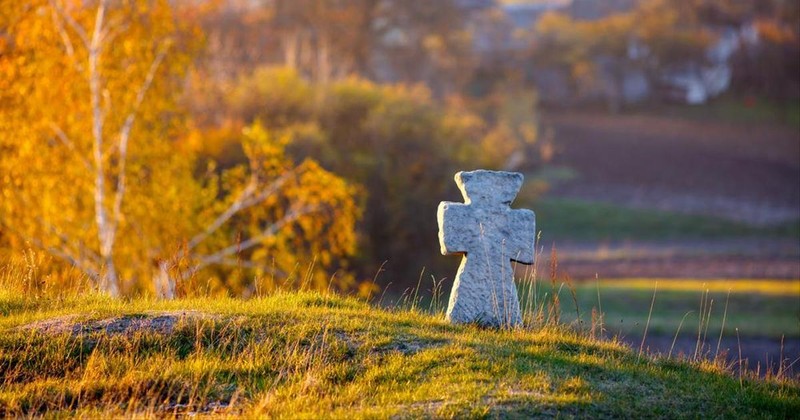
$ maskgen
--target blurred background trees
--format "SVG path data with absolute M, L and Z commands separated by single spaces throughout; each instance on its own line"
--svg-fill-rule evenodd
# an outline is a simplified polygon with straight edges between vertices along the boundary
M 360 235 L 355 272 L 360 279 L 371 279 L 382 266 L 386 272 L 380 275 L 405 286 L 417 278 L 425 265 L 419 261 L 431 261 L 428 270 L 445 271 L 441 263 L 432 258 L 437 252 L 435 211 L 438 201 L 434 197 L 458 198 L 452 179 L 454 173 L 465 167 L 515 168 L 525 161 L 526 148 L 536 140 L 536 126 L 528 118 L 523 121 L 498 118 L 494 124 L 457 101 L 437 101 L 425 86 L 382 85 L 357 77 L 351 77 L 321 85 L 306 81 L 294 70 L 283 67 L 263 67 L 239 77 L 225 103 L 230 113 L 222 127 L 213 129 L 216 133 L 227 130 L 229 134 L 197 142 L 197 152 L 213 162 L 234 162 L 243 155 L 237 137 L 229 133 L 255 122 L 274 134 L 286 137 L 288 152 L 297 159 L 311 157 L 329 170 L 362 187 L 365 193 L 361 202 L 364 212 L 358 227 Z
M 3 106 L 0 166 L 3 175 L 0 186 L 4 197 L 0 222 L 12 238 L 43 250 L 80 269 L 102 289 L 113 295 L 120 295 L 120 278 L 135 278 L 150 265 L 120 265 L 126 260 L 142 260 L 159 237 L 176 235 L 187 228 L 185 221 L 204 194 L 190 183 L 191 162 L 174 156 L 166 139 L 184 123 L 176 111 L 177 95 L 173 93 L 191 59 L 192 42 L 170 17 L 172 11 L 167 3 L 128 3 L 119 8 L 103 1 L 87 9 L 69 1 L 4 2 L 3 26 L 8 34 L 0 62 L 4 86 L 0 100 Z M 176 193 L 182 189 L 191 198 L 184 200 Z M 170 213 L 176 217 L 173 221 L 161 215 Z
M 564 93 L 551 95 L 554 101 L 569 104 L 605 101 L 611 111 L 616 111 L 622 106 L 656 100 L 665 100 L 696 104 L 703 103 L 730 90 L 743 94 L 747 92 L 783 102 L 797 98 L 800 93 L 796 69 L 800 47 L 798 43 L 798 5 L 780 0 L 766 1 L 639 0 L 607 2 L 606 8 L 583 1 L 573 1 L 571 7 L 540 10 L 531 34 L 530 65 L 541 68 L 541 74 L 548 74 L 548 70 L 560 72 L 567 76 L 567 83 L 554 81 Z M 783 92 L 770 91 L 769 85 L 781 85 Z M 540 76 L 539 82 L 547 81 Z
M 283 135 L 268 133 L 258 123 L 236 133 L 244 158 L 219 171 L 211 160 L 199 167 L 195 152 L 177 140 L 189 132 L 190 117 L 177 105 L 185 72 L 198 42 L 195 27 L 179 25 L 168 2 L 141 1 L 82 3 L 51 1 L 3 4 L 3 29 L 8 36 L 0 58 L 0 74 L 3 81 L 0 153 L 0 215 L 5 241 L 13 250 L 31 246 L 86 274 L 98 289 L 113 295 L 150 291 L 170 298 L 186 279 L 196 279 L 202 269 L 205 282 L 215 278 L 221 290 L 247 291 L 253 276 L 246 283 L 229 267 L 262 276 L 298 277 L 302 266 L 309 287 L 328 287 L 331 275 L 355 249 L 356 189 L 308 158 L 298 165 L 283 152 L 288 142 Z M 346 272 L 336 278 L 331 287 L 348 289 L 354 281 Z
M 84 272 L 106 291 L 170 295 L 201 286 L 245 295 L 283 283 L 374 293 L 373 277 L 380 271 L 378 285 L 394 284 L 397 291 L 416 284 L 421 271 L 438 278 L 452 275 L 453 262 L 438 257 L 434 209 L 440 200 L 459 198 L 451 177 L 457 170 L 478 168 L 520 170 L 532 175 L 559 150 L 551 130 L 541 123 L 540 109 L 600 105 L 613 112 L 655 102 L 705 103 L 725 93 L 787 103 L 798 99 L 799 7 L 791 1 L 723 0 L 504 1 L 484 0 L 406 1 L 394 0 L 177 0 L 171 1 L 107 0 L 0 0 L 0 242 L 7 256 L 24 247 L 32 247 Z M 523 196 L 530 200 L 547 187 L 533 181 Z

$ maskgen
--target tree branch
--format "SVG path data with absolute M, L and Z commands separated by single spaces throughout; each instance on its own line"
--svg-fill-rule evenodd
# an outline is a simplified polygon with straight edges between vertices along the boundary
M 238 213 L 262 202 L 275 193 L 294 173 L 295 169 L 286 172 L 276 179 L 266 188 L 261 193 L 254 195 L 256 187 L 256 180 L 251 180 L 242 192 L 231 205 L 200 233 L 193 237 L 188 243 L 188 249 L 191 250 L 201 243 L 233 217 Z
M 107 23 L 106 28 L 101 33 L 100 38 L 103 44 L 108 44 L 112 43 L 115 38 L 129 28 L 129 23 L 119 18 Z
M 212 264 L 220 263 L 230 256 L 249 249 L 272 237 L 285 226 L 296 221 L 302 217 L 310 214 L 318 209 L 312 206 L 305 206 L 287 213 L 279 220 L 272 224 L 257 235 L 251 238 L 236 244 L 227 247 L 213 254 L 198 257 L 199 261 L 194 270 L 198 270 Z
M 90 42 L 85 30 L 82 26 L 78 23 L 67 13 L 59 6 L 55 0 L 48 0 L 51 6 L 78 35 L 84 45 L 88 49 L 90 46 Z
M 50 121 L 49 125 L 54 132 L 57 138 L 71 151 L 75 153 L 77 157 L 81 160 L 85 167 L 90 171 L 93 169 L 91 163 L 78 151 L 76 146 L 61 128 L 56 124 Z
M 119 171 L 113 206 L 112 215 L 111 231 L 115 234 L 120 220 L 121 212 L 121 207 L 126 188 L 126 166 L 128 151 L 129 137 L 139 109 L 147 92 L 152 84 L 156 72 L 166 54 L 166 49 L 162 49 L 156 56 L 151 64 L 144 81 L 138 90 L 132 110 L 128 115 L 119 133 L 119 156 L 118 163 Z
M 99 256 L 92 251 L 78 244 L 76 249 L 71 249 L 70 245 L 72 242 L 69 237 L 61 232 L 61 231 L 51 224 L 44 221 L 42 221 L 40 217 L 38 221 L 41 225 L 41 226 L 60 239 L 62 249 L 70 251 L 73 255 L 77 253 L 78 256 L 86 256 L 96 264 L 100 265 L 101 263 Z
M 85 260 L 80 259 L 67 248 L 61 248 L 53 246 L 47 246 L 39 239 L 27 235 L 14 228 L 6 223 L 0 222 L 8 230 L 27 242 L 57 258 L 58 258 L 66 262 L 79 269 L 97 283 L 100 278 L 99 272 L 85 263 Z
M 262 263 L 258 263 L 250 261 L 243 261 L 229 258 L 225 258 L 216 264 L 233 267 L 239 267 L 259 269 L 263 270 L 266 272 L 279 276 L 285 276 L 286 273 L 281 270 L 267 265 Z
M 45 247 L 40 244 L 39 247 L 54 256 L 61 259 L 66 262 L 77 268 L 92 279 L 95 283 L 99 283 L 100 275 L 97 270 L 89 267 L 82 262 L 77 258 L 64 250 L 60 250 L 54 247 Z M 36 240 L 30 239 L 32 243 Z
M 50 0 L 51 8 L 52 14 L 51 12 L 52 19 L 58 31 L 64 45 L 67 54 L 76 70 L 80 73 L 84 71 L 83 67 L 75 57 L 75 51 L 71 39 L 64 26 L 63 19 L 54 4 L 54 0 Z
M 86 274 L 92 276 L 98 276 L 99 270 L 88 265 L 92 262 L 100 266 L 100 260 L 96 253 L 78 244 L 77 250 L 72 250 L 69 246 L 73 241 L 51 224 L 46 222 L 40 217 L 36 217 L 34 220 L 36 227 L 45 230 L 58 237 L 62 248 L 58 248 L 51 246 L 46 246 L 42 240 L 24 233 L 0 217 L 0 227 L 26 241 L 32 243 L 40 249 L 53 255 L 71 264 L 81 270 Z M 34 207 L 26 197 L 20 194 L 23 204 L 29 207 Z M 89 256 L 88 263 L 83 262 L 87 260 L 83 256 Z M 17 192 L 19 192 L 19 188 L 11 187 Z
M 104 32 L 103 27 L 104 23 L 107 0 L 101 0 L 95 17 L 95 23 L 90 44 L 94 49 L 102 45 L 102 36 Z

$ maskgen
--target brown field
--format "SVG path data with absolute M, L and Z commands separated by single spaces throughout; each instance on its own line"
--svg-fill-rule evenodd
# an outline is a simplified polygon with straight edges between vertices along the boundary
M 548 225 L 557 214 L 539 222 L 543 232 L 541 269 L 549 266 L 550 246 L 556 246 L 560 272 L 576 280 L 641 278 L 680 283 L 680 279 L 721 279 L 800 279 L 800 242 L 796 226 L 776 235 L 770 229 L 795 224 L 800 218 L 800 132 L 793 127 L 638 115 L 610 115 L 587 113 L 549 113 L 543 119 L 544 125 L 552 129 L 558 150 L 550 164 L 573 171 L 574 177 L 552 184 L 545 198 L 585 201 L 590 209 L 598 204 L 618 206 L 619 210 L 633 209 L 656 212 L 660 215 L 698 216 L 705 220 L 736 224 L 752 231 L 724 230 L 715 236 L 681 234 L 659 239 L 659 233 L 672 233 L 667 225 L 661 225 L 657 233 L 636 238 L 636 222 L 632 222 L 632 239 L 604 239 L 608 228 L 597 235 L 574 235 L 569 226 L 561 227 L 560 233 L 547 238 Z M 763 313 L 770 304 L 757 299 L 745 301 L 736 312 L 753 322 L 775 323 L 778 316 L 792 326 L 784 339 L 776 335 L 769 337 L 754 331 L 743 331 L 740 341 L 730 333 L 720 341 L 729 362 L 735 363 L 740 349 L 750 369 L 775 372 L 780 358 L 793 362 L 800 357 L 800 340 L 797 336 L 800 301 L 794 293 L 784 299 L 786 313 L 768 315 Z M 645 322 L 651 297 L 646 293 L 632 297 L 616 289 L 605 293 L 607 297 L 622 293 L 627 301 L 619 310 L 635 305 L 640 309 L 629 314 L 638 324 L 622 337 L 636 347 L 641 343 L 641 332 L 637 332 Z M 668 292 L 661 292 L 654 316 L 663 319 L 673 331 L 681 316 L 670 312 L 694 309 L 695 297 L 679 295 L 664 302 Z M 674 333 L 663 331 L 649 334 L 645 345 L 652 351 L 666 353 L 672 348 Z M 674 352 L 692 353 L 698 339 L 690 334 L 681 334 L 674 343 Z M 582 229 L 591 229 L 594 225 L 590 219 Z M 615 310 L 609 303 L 611 318 Z
M 547 197 L 573 199 L 617 205 L 621 207 L 702 216 L 766 229 L 800 220 L 800 131 L 789 126 L 701 121 L 642 115 L 615 115 L 588 113 L 548 113 L 543 118 L 543 124 L 553 130 L 558 148 L 551 165 L 573 169 L 578 174 L 572 179 L 552 185 Z M 719 277 L 800 278 L 800 244 L 796 235 L 780 237 L 734 237 L 616 242 L 573 241 L 568 238 L 556 238 L 555 243 L 565 270 L 576 278 L 611 277 Z M 553 243 L 544 241 L 547 249 Z
M 580 175 L 575 181 L 557 186 L 552 195 L 611 202 L 628 206 L 709 215 L 756 224 L 766 224 L 790 221 L 800 217 L 800 133 L 792 127 L 750 124 L 730 124 L 714 121 L 691 121 L 679 119 L 638 115 L 618 116 L 567 113 L 546 115 L 543 122 L 554 129 L 559 149 L 552 164 L 578 168 Z

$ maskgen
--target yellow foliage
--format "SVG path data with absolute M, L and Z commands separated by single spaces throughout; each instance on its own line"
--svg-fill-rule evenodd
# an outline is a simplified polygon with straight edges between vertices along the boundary
M 256 125 L 233 135 L 247 161 L 218 172 L 215 162 L 206 162 L 206 171 L 198 171 L 195 154 L 203 150 L 205 133 L 190 130 L 178 100 L 185 71 L 199 42 L 197 28 L 176 18 L 168 0 L 146 0 L 83 2 L 67 0 L 35 0 L 0 4 L 0 33 L 7 34 L 0 46 L 0 123 L 0 224 L 12 247 L 33 246 L 86 273 L 96 286 L 112 293 L 160 293 L 164 282 L 196 280 L 238 293 L 249 287 L 251 274 L 272 265 L 288 276 L 295 266 L 318 260 L 314 269 L 309 269 L 309 287 L 326 288 L 329 274 L 347 265 L 342 261 L 355 250 L 354 224 L 360 213 L 355 201 L 356 189 L 310 160 L 296 167 L 284 150 L 291 138 L 287 133 L 267 131 Z M 297 98 L 300 110 L 308 99 L 308 92 L 298 92 L 300 80 L 288 73 L 278 81 L 288 86 L 281 101 Z M 344 289 L 352 286 L 352 277 L 343 272 L 335 286 Z M 225 267 L 244 261 L 246 270 L 230 271 Z
M 775 44 L 784 44 L 794 42 L 798 42 L 798 33 L 791 26 L 783 25 L 778 21 L 767 19 L 759 19 L 756 23 L 756 28 L 760 37 L 769 42 Z

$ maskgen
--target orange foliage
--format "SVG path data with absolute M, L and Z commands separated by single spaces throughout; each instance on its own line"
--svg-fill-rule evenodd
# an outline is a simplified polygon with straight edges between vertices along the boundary
M 6 243 L 16 250 L 32 246 L 81 271 L 98 287 L 112 294 L 158 293 L 172 297 L 177 283 L 193 281 L 219 285 L 215 290 L 242 293 L 252 287 L 252 277 L 273 269 L 287 276 L 298 267 L 318 261 L 308 272 L 308 287 L 325 288 L 332 273 L 347 266 L 345 259 L 355 251 L 354 225 L 360 213 L 356 203 L 356 189 L 310 160 L 297 165 L 283 152 L 288 142 L 256 125 L 245 131 L 220 132 L 237 143 L 244 159 L 235 159 L 222 169 L 208 159 L 199 171 L 196 156 L 205 143 L 205 133 L 193 131 L 179 100 L 186 70 L 203 39 L 195 23 L 177 18 L 168 0 L 95 1 L 35 0 L 22 2 L 3 2 L 0 8 L 0 44 L 0 204 L 0 222 Z M 333 286 L 345 290 L 355 286 L 346 271 L 337 277 Z

